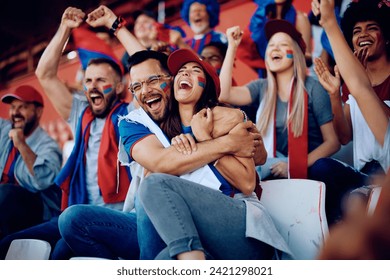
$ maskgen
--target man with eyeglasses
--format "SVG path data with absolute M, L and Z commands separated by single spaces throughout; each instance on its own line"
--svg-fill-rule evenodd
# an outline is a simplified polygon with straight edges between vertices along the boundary
M 124 255 L 123 250 L 129 251 L 131 246 L 126 246 L 132 232 L 126 233 L 110 226 L 101 227 L 82 224 L 82 220 L 87 220 L 91 224 L 99 223 L 103 225 L 109 224 L 113 221 L 122 222 L 121 228 L 130 228 L 132 221 L 126 217 L 126 213 L 135 209 L 137 214 L 137 232 L 141 259 L 153 259 L 166 245 L 159 237 L 150 221 L 139 204 L 136 194 L 137 187 L 148 172 L 161 172 L 176 175 L 184 174 L 197 169 L 227 154 L 239 154 L 245 156 L 252 156 L 254 139 L 260 136 L 255 133 L 248 137 L 241 137 L 248 133 L 244 124 L 241 130 L 237 130 L 237 134 L 232 134 L 213 140 L 191 146 L 186 142 L 187 154 L 179 153 L 174 146 L 165 147 L 161 142 L 162 132 L 159 126 L 165 119 L 169 112 L 168 101 L 171 96 L 171 87 L 172 79 L 167 66 L 167 56 L 162 53 L 144 50 L 139 44 L 133 35 L 125 28 L 120 28 L 115 34 L 131 56 L 129 62 L 130 89 L 141 108 L 135 111 L 134 118 L 129 115 L 120 120 L 119 129 L 121 136 L 130 139 L 132 143 L 123 143 L 119 153 L 122 164 L 129 164 L 131 168 L 132 182 L 125 202 L 124 213 L 110 211 L 101 207 L 91 206 L 87 208 L 81 205 L 65 210 L 60 217 L 59 226 L 62 236 L 77 255 L 106 258 L 128 258 Z M 102 6 L 88 15 L 87 22 L 93 26 L 102 26 L 111 27 L 117 18 L 107 7 Z M 238 110 L 228 121 L 240 122 L 244 119 L 242 112 Z M 130 145 L 132 149 L 122 149 Z

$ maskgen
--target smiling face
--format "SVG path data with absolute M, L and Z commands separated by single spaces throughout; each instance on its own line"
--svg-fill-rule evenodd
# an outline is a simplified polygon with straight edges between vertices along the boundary
M 203 34 L 207 32 L 210 29 L 209 24 L 210 26 L 209 17 L 206 5 L 196 2 L 195 2 L 190 6 L 189 13 L 189 18 L 190 26 L 192 30 L 196 35 L 199 34 Z
M 290 36 L 285 33 L 280 32 L 274 34 L 270 39 L 266 51 L 266 63 L 268 67 L 271 72 L 280 73 L 287 71 L 293 71 L 293 55 L 294 57 L 293 48 L 293 42 Z
M 202 50 L 201 54 L 201 58 L 205 61 L 207 62 L 215 68 L 217 72 L 219 72 L 222 66 L 224 58 L 223 55 L 219 49 L 215 46 L 207 46 Z
M 39 120 L 42 113 L 43 108 L 34 104 L 21 101 L 17 99 L 15 99 L 10 103 L 9 116 L 12 123 L 12 128 L 21 128 L 25 135 L 29 135 L 39 124 Z
M 104 118 L 108 113 L 114 104 L 118 99 L 117 93 L 120 93 L 122 90 L 122 85 L 120 82 L 120 78 L 109 64 L 105 63 L 100 64 L 93 64 L 88 66 L 85 72 L 84 83 L 84 90 L 90 106 L 94 115 L 99 118 Z
M 131 67 L 130 72 L 130 84 L 141 83 L 141 90 L 134 93 L 139 104 L 147 113 L 152 119 L 158 123 L 165 119 L 167 112 L 171 89 L 171 78 L 167 77 L 168 73 L 163 70 L 159 62 L 154 59 L 149 59 Z M 157 76 L 161 76 L 156 83 L 152 83 L 148 85 L 145 81 L 151 81 L 151 77 L 155 77 Z
M 368 60 L 375 59 L 382 55 L 386 55 L 385 45 L 385 41 L 380 27 L 377 22 L 373 21 L 368 21 L 364 22 L 357 22 L 354 27 L 352 32 L 353 32 L 352 40 L 354 49 L 358 51 L 364 48 L 367 48 L 369 53 Z
M 149 39 L 151 34 L 156 31 L 155 25 L 156 21 L 152 18 L 144 14 L 140 14 L 135 21 L 134 26 L 134 33 L 138 40 L 144 40 Z
M 206 77 L 203 68 L 198 63 L 194 62 L 188 62 L 181 67 L 175 77 L 174 84 L 174 90 L 175 98 L 179 104 L 190 104 L 194 106 L 200 98 L 205 88 L 206 84 Z

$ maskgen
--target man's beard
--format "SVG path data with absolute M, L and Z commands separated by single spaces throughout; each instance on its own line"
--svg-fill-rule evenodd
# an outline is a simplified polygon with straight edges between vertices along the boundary
M 106 99 L 107 105 L 104 111 L 100 112 L 98 112 L 94 111 L 92 106 L 90 105 L 94 116 L 98 118 L 104 118 L 108 115 L 111 110 L 113 105 L 116 100 L 116 93 L 111 95 Z
M 168 108 L 166 107 L 163 112 L 163 114 L 158 116 L 154 115 L 152 115 L 149 111 L 145 110 L 144 110 L 147 114 L 155 123 L 159 124 L 165 120 L 167 116 L 168 110 Z
M 192 31 L 196 34 L 202 34 L 207 30 L 208 26 L 208 24 L 206 23 L 202 23 L 201 26 L 195 26 L 193 23 L 191 26 Z
M 17 116 L 13 116 L 12 118 L 18 117 L 19 118 L 23 118 L 23 119 L 25 122 L 24 126 L 20 128 L 22 129 L 25 136 L 29 135 L 35 128 L 38 121 L 36 115 L 33 115 L 31 118 L 31 120 L 27 121 L 26 120 L 23 116 L 19 115 L 15 115 Z M 19 127 L 15 127 L 15 124 L 13 120 L 12 123 L 12 128 L 17 128 Z

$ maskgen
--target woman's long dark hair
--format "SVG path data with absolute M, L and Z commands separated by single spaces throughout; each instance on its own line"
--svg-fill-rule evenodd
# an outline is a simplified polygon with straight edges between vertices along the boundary
M 161 122 L 161 128 L 168 138 L 171 139 L 176 136 L 182 133 L 181 118 L 180 118 L 178 102 L 174 97 L 171 97 L 169 101 L 168 108 L 169 113 L 165 121 Z M 205 108 L 212 108 L 219 104 L 215 86 L 211 77 L 206 71 L 204 71 L 206 78 L 206 85 L 200 98 L 196 104 L 194 110 L 194 114 Z M 174 83 L 172 83 L 172 93 L 173 91 Z

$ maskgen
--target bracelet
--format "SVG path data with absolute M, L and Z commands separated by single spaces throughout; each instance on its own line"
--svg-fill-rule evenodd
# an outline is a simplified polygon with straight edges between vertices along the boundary
M 248 118 L 248 117 L 245 111 L 241 110 L 242 113 L 244 118 L 243 121 L 243 122 L 247 122 Z
M 127 21 L 121 16 L 117 17 L 117 18 L 112 25 L 112 26 L 109 31 L 110 31 L 111 34 L 116 35 L 116 32 L 122 27 L 126 25 Z

